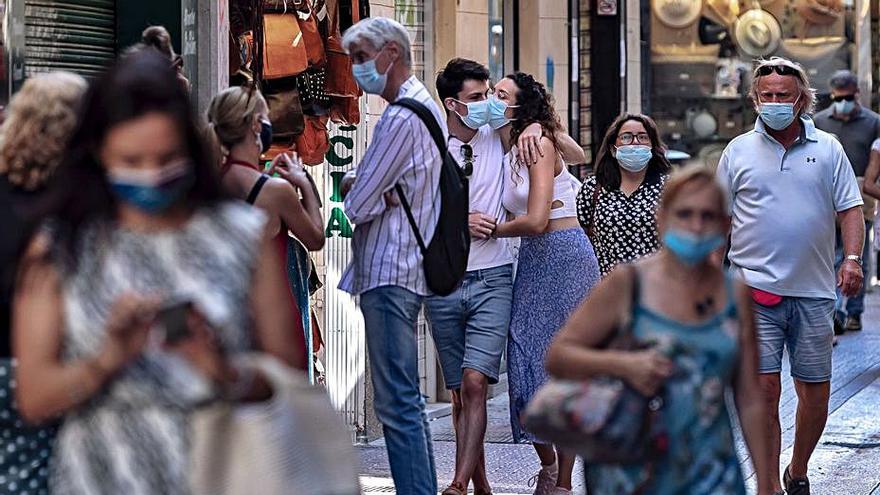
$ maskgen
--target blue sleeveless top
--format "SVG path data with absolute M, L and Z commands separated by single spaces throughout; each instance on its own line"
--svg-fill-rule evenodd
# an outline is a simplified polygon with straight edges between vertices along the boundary
M 635 493 L 658 495 L 745 495 L 745 489 L 732 431 L 731 421 L 725 399 L 735 377 L 739 353 L 738 328 L 732 283 L 728 275 L 726 282 L 727 302 L 722 311 L 700 323 L 690 324 L 679 322 L 642 305 L 636 293 L 633 314 L 633 333 L 639 341 L 653 344 L 674 362 L 675 373 L 666 381 L 661 392 L 665 403 L 660 412 L 660 419 L 669 438 L 669 449 L 666 456 L 650 465 L 591 465 L 586 467 L 589 495 L 623 495 Z

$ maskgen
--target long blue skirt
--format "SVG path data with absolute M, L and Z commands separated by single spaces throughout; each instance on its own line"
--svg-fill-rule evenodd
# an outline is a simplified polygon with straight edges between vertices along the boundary
M 508 343 L 508 373 L 511 426 L 515 442 L 527 441 L 544 443 L 523 429 L 521 415 L 533 395 L 549 379 L 545 367 L 545 355 L 554 337 L 571 314 L 600 280 L 600 272 L 596 256 L 590 241 L 581 228 L 553 231 L 538 236 L 523 238 L 520 246 L 517 271 L 514 286 L 513 303 Z

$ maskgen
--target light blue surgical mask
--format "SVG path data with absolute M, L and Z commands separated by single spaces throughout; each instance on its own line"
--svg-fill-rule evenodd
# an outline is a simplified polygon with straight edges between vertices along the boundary
M 855 106 L 855 102 L 853 101 L 841 100 L 843 101 L 834 102 L 834 110 L 836 114 L 841 115 L 846 115 L 850 114 L 853 110 Z
M 769 127 L 774 130 L 780 131 L 788 128 L 795 119 L 794 107 L 798 100 L 793 103 L 761 103 L 759 106 L 759 111 L 762 121 Z
M 722 245 L 724 240 L 721 234 L 716 232 L 700 235 L 693 234 L 686 231 L 675 229 L 668 229 L 663 236 L 663 242 L 667 249 L 681 261 L 688 266 L 693 266 L 705 260 L 708 256 Z
M 616 148 L 614 155 L 621 167 L 631 172 L 639 172 L 645 169 L 648 165 L 652 157 L 652 151 L 651 147 L 643 145 L 624 145 Z
M 492 94 L 488 99 L 489 119 L 488 123 L 491 127 L 496 130 L 501 128 L 510 123 L 511 119 L 506 117 L 506 110 L 509 108 L 515 108 L 519 105 L 509 105 Z
M 360 64 L 352 64 L 352 73 L 357 83 L 365 93 L 381 95 L 386 87 L 388 74 L 394 62 L 390 63 L 384 74 L 380 74 L 376 67 L 376 59 L 382 52 L 381 49 L 374 59 L 365 62 Z
M 108 170 L 107 177 L 111 191 L 121 201 L 129 204 L 140 210 L 152 215 L 158 215 L 179 202 L 192 186 L 195 180 L 191 163 L 187 161 L 182 161 L 156 170 L 130 170 L 124 169 Z
M 463 104 L 467 107 L 467 115 L 463 115 L 456 113 L 464 124 L 471 129 L 477 129 L 489 123 L 490 109 L 489 107 L 490 103 L 488 99 L 481 101 L 464 103 L 456 99 L 452 99 L 458 103 Z

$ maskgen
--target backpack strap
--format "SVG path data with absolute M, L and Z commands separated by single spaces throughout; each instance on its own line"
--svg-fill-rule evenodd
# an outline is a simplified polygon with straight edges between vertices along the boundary
M 261 175 L 250 191 L 246 199 L 246 203 L 253 205 L 259 194 L 264 185 L 269 178 L 269 176 L 265 174 L 261 174 Z
M 444 160 L 448 150 L 442 131 L 433 114 L 427 107 L 418 101 L 412 98 L 401 98 L 391 104 L 406 108 L 413 112 L 423 123 L 431 135 L 440 154 L 441 160 Z M 411 227 L 414 233 L 422 255 L 425 256 L 427 249 L 426 245 L 413 216 L 409 203 L 405 197 L 403 190 L 400 184 L 396 184 L 395 188 Z

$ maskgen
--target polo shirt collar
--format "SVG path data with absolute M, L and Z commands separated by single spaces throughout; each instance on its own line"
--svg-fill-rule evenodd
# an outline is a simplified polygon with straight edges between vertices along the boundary
M 800 118 L 802 126 L 801 139 L 806 139 L 807 141 L 818 142 L 818 134 L 814 122 L 809 116 L 801 115 Z M 768 137 L 769 139 L 771 137 L 767 131 L 764 123 L 760 117 L 757 117 L 755 125 L 755 131 Z

